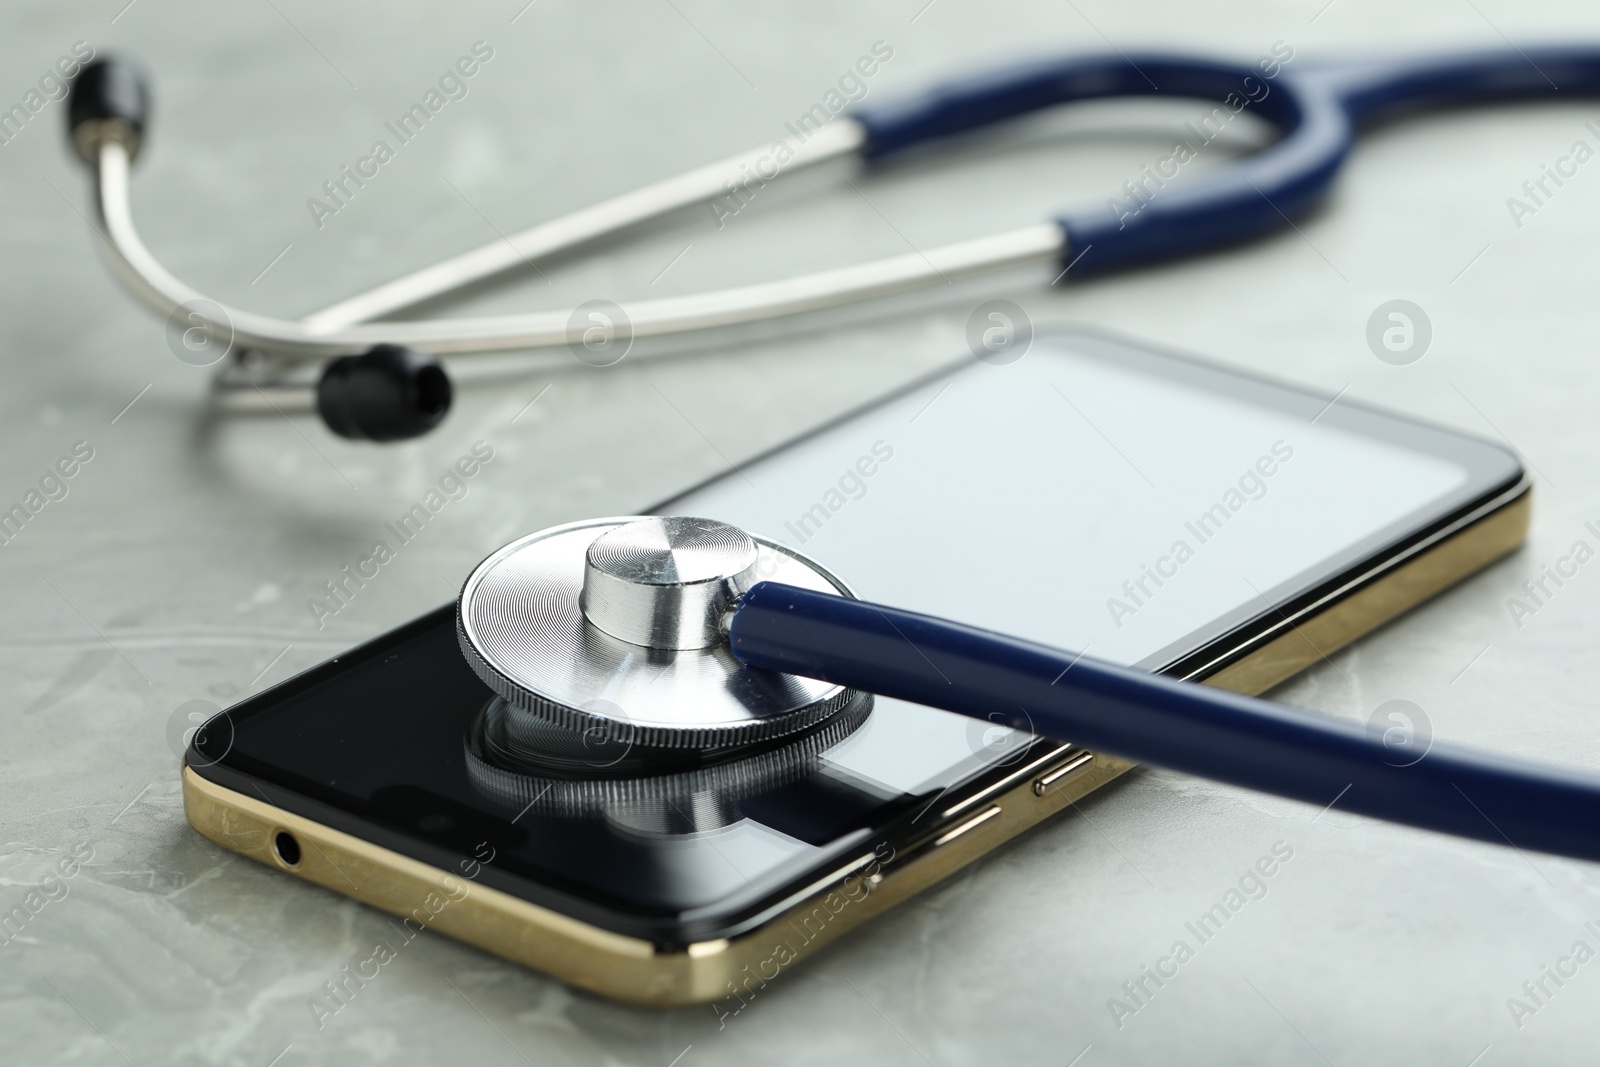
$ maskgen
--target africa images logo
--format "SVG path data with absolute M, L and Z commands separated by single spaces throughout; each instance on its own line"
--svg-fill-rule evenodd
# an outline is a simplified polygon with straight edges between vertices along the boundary
M 1166 553 L 1155 560 L 1153 565 L 1141 563 L 1140 574 L 1123 582 L 1120 596 L 1107 597 L 1106 606 L 1114 625 L 1120 630 L 1127 618 L 1135 615 L 1153 599 L 1159 590 L 1180 573 L 1180 568 L 1196 556 L 1200 548 L 1216 537 L 1227 523 L 1251 502 L 1263 499 L 1270 490 L 1269 480 L 1294 456 L 1294 448 L 1286 441 L 1278 440 L 1226 490 L 1218 500 L 1191 520 L 1184 522 L 1185 536 L 1179 536 Z
M 437 79 L 436 87 L 431 87 L 415 102 L 392 122 L 384 122 L 385 130 L 395 138 L 392 146 L 388 138 L 379 138 L 372 145 L 368 153 L 356 160 L 353 168 L 348 164 L 341 165 L 334 177 L 322 183 L 321 190 L 325 199 L 314 196 L 307 199 L 306 205 L 317 230 L 323 229 L 327 219 L 343 210 L 367 182 L 377 177 L 382 167 L 396 158 L 398 150 L 416 138 L 433 118 L 442 112 L 449 103 L 465 99 L 471 89 L 469 83 L 495 56 L 494 48 L 480 39 L 471 46 L 470 55 L 463 55 Z
M 389 539 L 376 539 L 367 555 L 353 564 L 346 564 L 337 577 L 323 582 L 322 595 L 308 598 L 307 607 L 321 630 L 327 621 L 352 603 L 356 595 L 381 573 L 381 569 L 398 557 L 400 549 L 411 543 L 434 517 L 451 502 L 464 499 L 470 490 L 470 481 L 496 456 L 493 447 L 480 440 L 438 479 L 436 488 L 430 488 L 422 499 L 393 521 L 383 524 Z

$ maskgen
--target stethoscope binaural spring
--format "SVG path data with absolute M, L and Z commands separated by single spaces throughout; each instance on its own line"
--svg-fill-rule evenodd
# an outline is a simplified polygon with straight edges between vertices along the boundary
M 225 358 L 214 384 L 220 400 L 238 406 L 295 399 L 313 402 L 332 432 L 354 439 L 397 440 L 425 433 L 446 417 L 454 390 L 438 357 L 522 350 L 530 366 L 584 352 L 591 331 L 621 352 L 636 337 L 687 334 L 886 296 L 1007 267 L 1055 263 L 1057 281 L 1183 256 L 1249 239 L 1287 225 L 1322 201 L 1364 124 L 1423 108 L 1600 94 L 1600 47 L 1581 45 L 1327 63 L 1293 62 L 1293 50 L 1281 48 L 1254 64 L 1161 54 L 1087 56 L 1020 64 L 911 98 L 842 115 L 796 146 L 785 172 L 853 154 L 869 161 L 1056 105 L 1120 96 L 1197 99 L 1263 118 L 1279 133 L 1275 143 L 1235 164 L 1170 184 L 1161 174 L 1143 174 L 1107 204 L 1068 212 L 1057 219 L 907 255 L 713 292 L 631 303 L 600 326 L 567 310 L 490 317 L 383 321 L 390 316 L 686 206 L 712 201 L 745 175 L 767 146 L 644 187 L 436 263 L 292 321 L 217 304 L 169 273 L 145 247 L 131 219 L 130 175 L 148 130 L 149 92 L 133 68 L 118 60 L 99 60 L 82 69 L 71 89 L 69 122 L 75 150 L 95 172 L 97 214 L 115 266 L 133 292 L 164 316 L 182 310 Z

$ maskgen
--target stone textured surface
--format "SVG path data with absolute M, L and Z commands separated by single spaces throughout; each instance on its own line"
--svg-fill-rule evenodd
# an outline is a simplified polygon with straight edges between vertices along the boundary
M 233 700 L 444 601 L 473 562 L 515 533 L 563 519 L 632 510 L 865 400 L 960 352 L 967 305 L 700 352 L 672 362 L 565 370 L 466 395 L 441 433 L 382 451 L 334 442 L 309 418 L 207 419 L 203 372 L 172 358 L 160 325 L 114 286 L 84 220 L 86 178 L 63 150 L 63 105 L 51 104 L 0 151 L 0 502 L 17 500 L 79 440 L 95 457 L 0 555 L 0 911 L 47 884 L 56 895 L 0 951 L 0 1060 L 94 1064 L 452 1062 L 560 1064 L 905 1063 L 1558 1063 L 1592 1057 L 1600 963 L 1586 963 L 1517 1027 L 1506 1004 L 1600 920 L 1600 874 L 1591 866 L 1417 833 L 1147 770 L 792 973 L 725 1027 L 704 1009 L 652 1014 L 613 1006 L 440 938 L 420 939 L 320 1030 L 305 1001 L 385 929 L 375 912 L 221 852 L 186 829 L 165 724 L 186 700 Z M 136 179 L 137 212 L 152 247 L 177 273 L 238 304 L 297 315 L 420 263 L 660 175 L 775 137 L 880 38 L 896 55 L 870 83 L 874 98 L 1025 53 L 1163 45 L 1254 57 L 1282 38 L 1302 56 L 1600 34 L 1593 5 L 1479 0 L 987 4 L 968 0 L 732 7 L 695 2 L 357 5 L 98 0 L 84 5 L 10 5 L 0 40 L 0 106 L 9 107 L 78 39 L 139 55 L 154 72 L 159 114 Z M 1272 240 L 1195 262 L 1020 298 L 1037 321 L 1092 323 L 1509 440 L 1538 468 L 1536 522 L 1527 550 L 1283 688 L 1284 699 L 1360 721 L 1392 697 L 1418 702 L 1440 735 L 1527 755 L 1600 766 L 1600 573 L 1585 568 L 1518 628 L 1505 600 L 1600 520 L 1596 279 L 1600 164 L 1590 164 L 1518 228 L 1505 201 L 1600 119 L 1600 101 L 1468 111 L 1383 128 L 1364 142 L 1327 212 Z M 726 222 L 696 212 L 603 255 L 474 298 L 478 307 L 564 306 L 599 295 L 623 300 L 858 260 L 1034 221 L 1057 204 L 1102 198 L 1162 152 L 1184 113 L 1104 108 L 1039 124 L 844 185 L 803 177 Z M 497 459 L 350 605 L 319 630 L 305 602 L 476 439 L 492 441 Z M 480 38 L 495 54 L 458 100 L 319 231 L 304 202 Z M 1119 1029 L 1106 1005 L 1278 841 L 1294 854 L 1248 906 Z M 1427 358 L 1407 368 L 1379 363 L 1362 340 L 1368 314 L 1396 296 L 1419 302 L 1436 328 Z M 72 879 L 45 881 L 75 847 L 93 856 Z

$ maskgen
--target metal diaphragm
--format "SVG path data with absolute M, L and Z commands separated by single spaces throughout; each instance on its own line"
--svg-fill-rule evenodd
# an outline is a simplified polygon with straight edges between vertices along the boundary
M 520 538 L 487 557 L 469 576 L 458 601 L 457 628 L 463 655 L 483 681 L 510 704 L 560 728 L 629 745 L 702 748 L 750 744 L 799 732 L 833 715 L 853 699 L 854 691 L 825 682 L 749 667 L 734 657 L 721 630 L 724 617 L 751 584 L 765 579 L 844 596 L 853 596 L 845 585 L 819 565 L 787 547 L 714 520 L 679 517 L 621 517 L 565 524 Z
M 838 713 L 801 731 L 775 740 L 707 753 L 681 748 L 648 750 L 638 745 L 624 752 L 523 718 L 524 713 L 497 696 L 483 709 L 464 745 L 469 777 L 482 792 L 512 810 L 550 816 L 588 817 L 626 811 L 638 816 L 647 813 L 700 830 L 736 821 L 738 801 L 795 782 L 815 771 L 825 753 L 853 734 L 871 716 L 873 697 L 859 691 Z M 727 813 L 731 817 L 707 822 L 707 811 Z

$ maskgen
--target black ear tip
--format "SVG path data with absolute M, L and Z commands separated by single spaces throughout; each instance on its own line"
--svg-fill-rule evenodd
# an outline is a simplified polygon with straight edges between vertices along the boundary
M 75 147 L 84 161 L 93 164 L 95 151 L 100 143 L 108 138 L 122 141 L 127 146 L 130 157 L 137 157 L 145 133 L 150 111 L 150 95 L 147 83 L 138 68 L 130 62 L 116 57 L 105 57 L 86 64 L 73 79 L 68 98 L 68 117 L 69 131 Z
M 331 431 L 344 438 L 382 442 L 418 437 L 436 427 L 447 416 L 453 397 L 453 385 L 437 357 L 408 348 L 384 343 L 361 355 L 346 355 L 328 362 L 317 387 L 317 410 Z
M 452 383 L 446 372 L 436 359 L 428 355 L 427 362 L 415 371 L 416 410 L 422 415 L 441 419 L 448 413 L 453 397 Z

